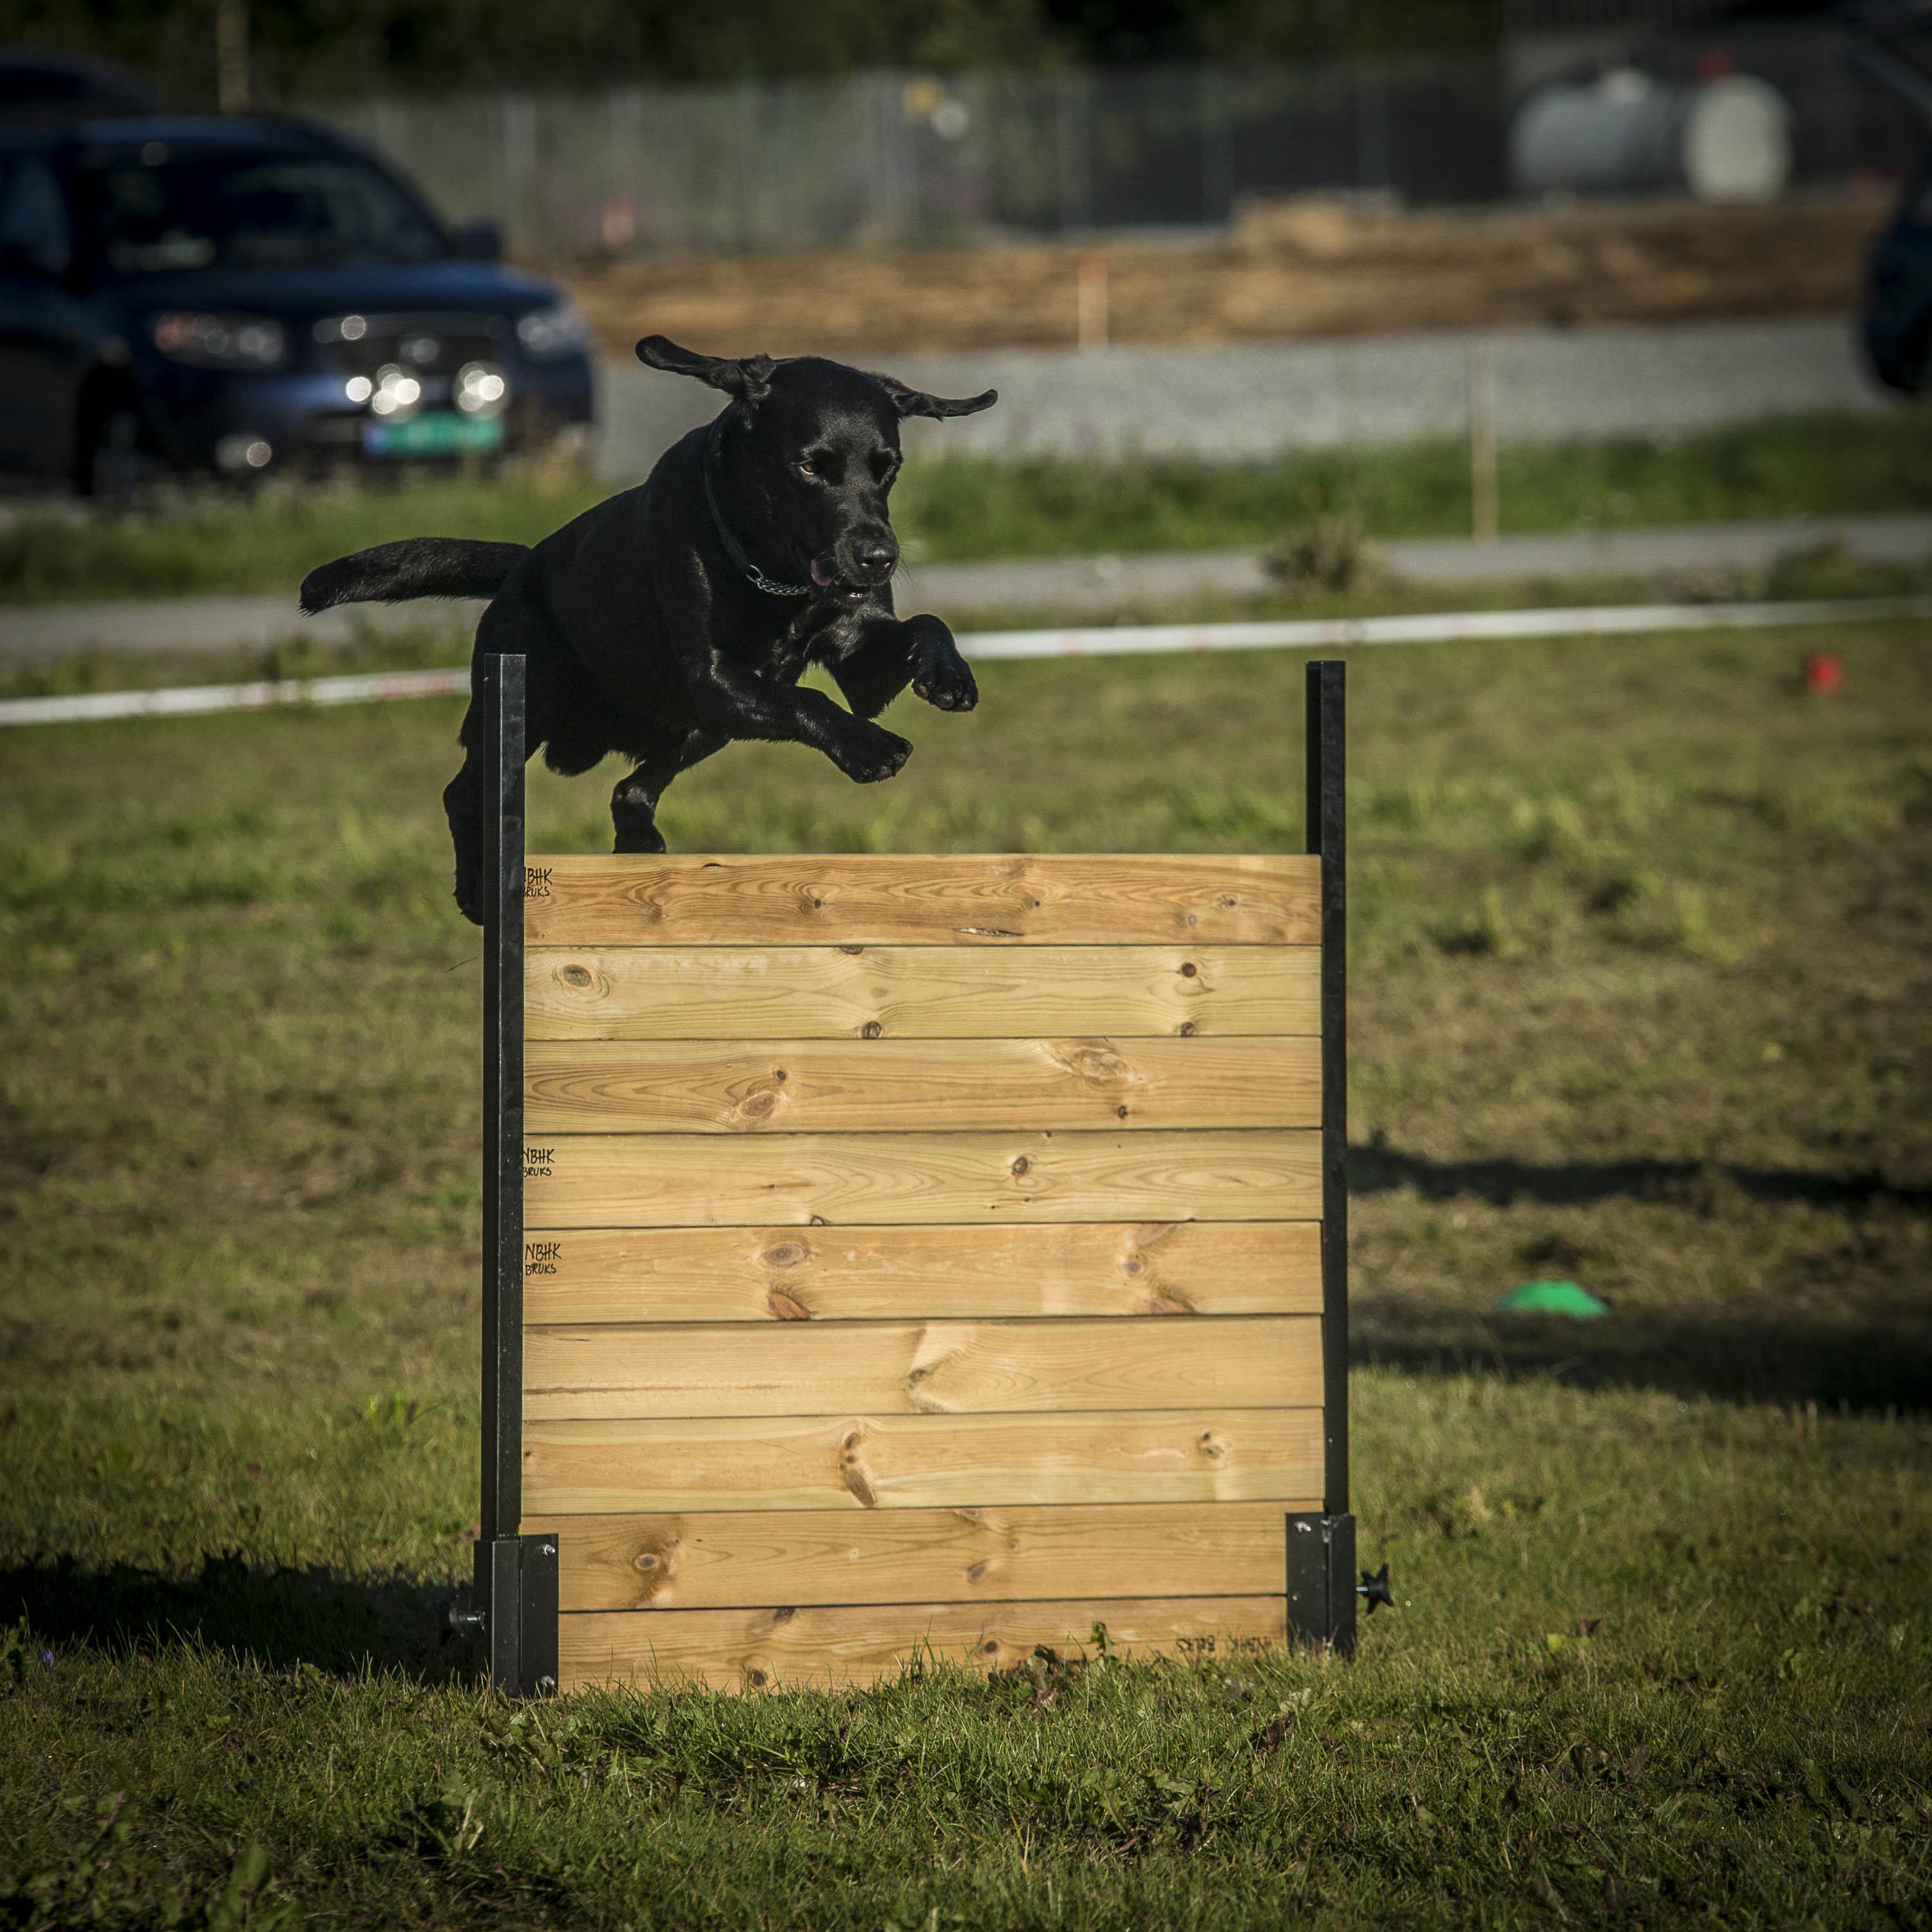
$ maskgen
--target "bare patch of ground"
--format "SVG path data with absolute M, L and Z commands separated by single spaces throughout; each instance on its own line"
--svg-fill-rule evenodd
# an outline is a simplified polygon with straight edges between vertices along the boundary
M 952 250 L 829 250 L 769 255 L 637 257 L 565 270 L 562 278 L 592 320 L 602 354 L 627 358 L 640 334 L 659 332 L 718 352 L 854 352 L 1069 346 L 1078 339 L 1076 277 L 1082 255 L 1105 256 L 1108 338 L 1118 344 L 1198 345 L 1457 327 L 1674 321 L 1842 311 L 1856 303 L 1862 251 L 1884 210 L 1875 200 L 1837 200 L 1757 207 L 1654 203 L 1605 207 L 1411 213 L 1379 206 L 1304 196 L 1255 204 L 1221 239 L 1194 244 L 1116 242 L 1100 249 L 1024 244 Z

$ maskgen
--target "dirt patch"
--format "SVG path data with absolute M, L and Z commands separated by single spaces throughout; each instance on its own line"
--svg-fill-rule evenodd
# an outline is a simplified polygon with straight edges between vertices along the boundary
M 1844 311 L 1856 302 L 1862 254 L 1885 208 L 1870 200 L 1743 208 L 1679 204 L 1415 214 L 1363 202 L 1297 197 L 1251 206 L 1223 239 L 1192 244 L 1116 242 L 1100 250 L 1060 245 L 1000 246 L 950 251 L 830 250 L 741 256 L 641 256 L 566 271 L 562 278 L 592 319 L 604 354 L 627 359 L 640 334 L 659 332 L 718 352 L 824 352 L 1070 346 L 1079 338 L 1078 278 L 1082 254 L 1105 257 L 1106 335 L 1113 343 L 1200 345 L 1453 327 L 1674 321 Z

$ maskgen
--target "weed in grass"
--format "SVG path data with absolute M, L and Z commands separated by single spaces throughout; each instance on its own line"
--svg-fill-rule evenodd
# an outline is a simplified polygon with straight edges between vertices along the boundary
M 1286 1924 L 1922 1925 L 1932 1915 L 1932 1067 L 1925 626 L 1840 633 L 1358 652 L 1351 675 L 1355 1500 L 1365 1564 L 1390 1563 L 1397 1605 L 1367 1620 L 1353 1666 L 1303 1653 L 1147 1664 L 1090 1640 L 989 1682 L 938 1657 L 876 1691 L 615 1690 L 514 1710 L 475 1688 L 443 1617 L 470 1574 L 476 1499 L 477 940 L 450 906 L 438 800 L 459 707 L 446 704 L 51 729 L 10 737 L 0 808 L 0 1923 L 475 1924 L 1272 1928 Z M 673 793 L 664 818 L 678 849 L 1216 849 L 1299 847 L 1298 663 L 1258 655 L 988 667 L 980 712 L 921 748 L 892 787 L 856 790 L 794 747 L 734 746 Z M 532 772 L 532 840 L 552 850 L 604 844 L 602 788 Z M 1611 1303 L 1588 1325 L 1495 1312 L 1507 1289 L 1554 1273 Z M 1792 674 L 1816 647 L 1844 655 L 1844 689 L 1810 698 Z

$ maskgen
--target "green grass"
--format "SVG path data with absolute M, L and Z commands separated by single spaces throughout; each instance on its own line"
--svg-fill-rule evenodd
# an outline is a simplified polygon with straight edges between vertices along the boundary
M 896 496 L 895 519 L 911 561 L 929 561 L 1271 544 L 1319 515 L 1352 510 L 1376 538 L 1466 535 L 1471 525 L 1467 448 L 1451 441 L 1377 450 L 1292 454 L 1270 464 L 1220 466 L 1168 458 L 1113 463 L 1050 458 L 1017 463 L 921 456 L 909 465 Z M 109 523 L 31 512 L 0 527 L 0 603 L 214 591 L 291 592 L 309 568 L 335 556 L 403 536 L 439 533 L 534 542 L 609 491 L 567 476 L 514 474 L 503 482 L 403 482 L 357 490 L 271 490 L 255 500 L 225 494 L 194 497 L 155 517 Z M 1881 416 L 1794 417 L 1658 441 L 1629 440 L 1505 448 L 1499 478 L 1503 527 L 1511 531 L 1555 531 L 1811 514 L 1825 517 L 1932 507 L 1932 439 L 1923 410 Z
M 1932 626 L 1802 634 L 1357 652 L 1351 668 L 1355 1496 L 1366 1563 L 1392 1562 L 1399 1607 L 1371 1620 L 1352 1666 L 1306 1655 L 1041 1670 L 988 1683 L 935 1666 L 869 1694 L 610 1693 L 516 1712 L 464 1681 L 439 1621 L 468 1564 L 476 1496 L 477 940 L 450 908 L 437 796 L 457 714 L 443 704 L 10 733 L 0 786 L 0 1924 L 327 1924 L 914 1928 L 1932 1923 Z M 796 747 L 736 746 L 673 789 L 663 817 L 679 849 L 1276 849 L 1299 844 L 1298 662 L 1257 655 L 988 666 L 977 714 L 892 713 L 919 748 L 899 779 L 860 790 Z M 604 778 L 534 777 L 532 842 L 555 850 L 604 845 Z M 1613 1306 L 1586 1326 L 1498 1316 L 1495 1298 L 1526 1277 L 1570 1275 Z M 1844 691 L 1808 698 L 1794 668 L 1820 644 L 1846 657 Z
M 1275 543 L 1292 527 L 1333 512 L 1355 512 L 1372 538 L 1468 536 L 1472 525 L 1468 446 L 1454 440 L 1394 448 L 1294 453 L 1270 464 L 1220 466 L 1164 458 L 1109 464 L 1046 458 L 1010 464 L 955 458 L 909 464 L 895 521 L 928 560 L 1112 552 Z M 1666 442 L 1634 439 L 1504 446 L 1499 457 L 1500 524 L 1508 532 L 1541 532 L 1932 508 L 1932 438 L 1924 411 L 1910 410 L 1874 418 L 1797 417 L 1697 433 Z

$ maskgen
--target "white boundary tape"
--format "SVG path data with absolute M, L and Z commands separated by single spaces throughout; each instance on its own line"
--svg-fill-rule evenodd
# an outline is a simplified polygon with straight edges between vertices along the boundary
M 1798 602 L 1625 605 L 1182 626 L 1136 626 L 962 634 L 958 643 L 969 660 L 989 661 L 1266 648 L 1326 648 L 1466 640 L 1604 637 L 1659 632 L 1830 624 L 1932 616 L 1932 596 Z M 467 667 L 454 669 L 0 700 L 0 726 L 190 715 L 305 704 L 322 706 L 469 694 Z
M 454 669 L 91 694 L 0 701 L 0 725 L 181 716 L 305 704 L 333 705 L 400 698 L 468 695 L 470 672 L 466 666 Z
M 976 660 L 1281 647 L 1316 648 L 1465 640 L 1604 636 L 1661 632 L 1808 625 L 1932 615 L 1932 596 L 1802 602 L 1624 605 L 1213 624 L 982 633 L 958 638 L 964 654 Z

